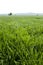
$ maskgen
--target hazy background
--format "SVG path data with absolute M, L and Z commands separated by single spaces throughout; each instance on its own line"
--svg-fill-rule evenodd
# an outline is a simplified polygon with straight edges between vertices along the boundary
M 15 13 L 13 14 L 20 13 L 43 13 L 43 0 L 0 0 L 0 14 L 8 14 L 10 12 Z

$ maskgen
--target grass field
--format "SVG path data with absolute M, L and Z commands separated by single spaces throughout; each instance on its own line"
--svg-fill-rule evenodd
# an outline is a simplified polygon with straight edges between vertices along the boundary
M 43 65 L 43 16 L 0 16 L 0 65 Z

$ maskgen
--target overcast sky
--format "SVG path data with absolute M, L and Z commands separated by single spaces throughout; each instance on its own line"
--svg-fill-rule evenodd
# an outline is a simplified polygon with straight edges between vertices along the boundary
M 37 13 L 43 13 L 43 0 L 0 0 L 0 14 L 6 14 L 10 12 L 15 13 L 30 13 L 28 12 Z

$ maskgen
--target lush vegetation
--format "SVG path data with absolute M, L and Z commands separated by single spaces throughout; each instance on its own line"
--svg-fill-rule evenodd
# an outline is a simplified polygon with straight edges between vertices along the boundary
M 43 65 L 43 16 L 0 16 L 0 65 Z

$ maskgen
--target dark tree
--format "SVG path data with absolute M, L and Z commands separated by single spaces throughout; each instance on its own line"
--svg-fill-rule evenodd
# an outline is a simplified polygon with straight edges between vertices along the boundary
M 7 14 L 10 15 L 12 15 L 12 13 Z

